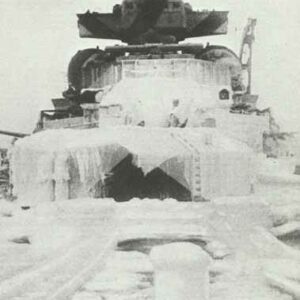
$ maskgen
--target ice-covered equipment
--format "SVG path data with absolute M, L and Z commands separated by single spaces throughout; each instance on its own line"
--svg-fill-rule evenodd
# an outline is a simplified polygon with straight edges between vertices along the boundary
M 53 99 L 54 109 L 41 112 L 41 117 L 35 132 L 42 131 L 17 142 L 12 155 L 12 174 L 14 193 L 20 197 L 35 199 L 56 200 L 90 196 L 97 197 L 112 197 L 121 201 L 136 197 L 172 198 L 197 201 L 208 200 L 216 196 L 247 195 L 252 191 L 255 180 L 254 153 L 262 151 L 262 138 L 269 125 L 267 114 L 263 115 L 256 107 L 257 96 L 251 94 L 251 60 L 255 21 L 250 20 L 245 30 L 240 57 L 224 46 L 193 44 L 179 44 L 178 41 L 191 37 L 222 34 L 226 34 L 227 12 L 206 11 L 194 12 L 189 4 L 178 1 L 125 0 L 121 6 L 115 6 L 113 14 L 86 13 L 78 15 L 80 37 L 114 38 L 124 41 L 129 45 L 115 45 L 102 50 L 98 48 L 80 50 L 71 59 L 68 70 L 69 87 L 63 94 L 63 98 Z M 243 81 L 243 75 L 246 71 L 248 81 Z M 246 49 L 251 55 L 245 60 Z
M 39 201 L 58 200 L 91 196 L 96 197 L 113 197 L 121 201 L 127 200 L 133 197 L 176 198 L 180 200 L 208 200 L 214 197 L 225 195 L 242 195 L 249 194 L 255 178 L 253 151 L 245 144 L 224 136 L 215 129 L 201 129 L 187 128 L 183 130 L 178 128 L 167 129 L 163 128 L 149 128 L 125 126 L 116 126 L 83 130 L 62 129 L 41 132 L 19 141 L 14 148 L 12 164 L 13 171 L 14 191 L 19 197 Z

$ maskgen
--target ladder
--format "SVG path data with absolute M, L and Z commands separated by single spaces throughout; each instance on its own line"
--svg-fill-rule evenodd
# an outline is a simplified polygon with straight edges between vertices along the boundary
M 192 155 L 192 157 L 190 163 L 190 178 L 191 190 L 192 198 L 194 202 L 200 202 L 207 201 L 207 200 L 203 198 L 202 194 L 201 183 L 201 162 L 200 153 L 198 149 L 194 146 L 192 142 L 187 139 L 189 138 L 182 136 L 180 133 L 176 134 L 172 133 L 173 137 L 176 139 L 188 149 Z

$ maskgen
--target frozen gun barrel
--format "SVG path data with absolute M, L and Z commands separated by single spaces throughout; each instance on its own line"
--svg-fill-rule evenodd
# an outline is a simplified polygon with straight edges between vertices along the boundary
M 0 130 L 0 134 L 10 136 L 19 138 L 23 138 L 30 135 L 30 134 L 16 132 L 6 131 Z

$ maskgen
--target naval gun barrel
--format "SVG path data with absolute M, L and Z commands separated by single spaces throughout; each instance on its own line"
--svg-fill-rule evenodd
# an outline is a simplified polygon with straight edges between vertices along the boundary
M 10 136 L 19 138 L 23 138 L 30 135 L 30 134 L 15 132 L 10 131 L 6 131 L 0 130 L 0 134 Z

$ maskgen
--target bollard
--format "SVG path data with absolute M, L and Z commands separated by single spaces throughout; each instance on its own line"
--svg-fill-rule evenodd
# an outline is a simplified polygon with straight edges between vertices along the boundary
M 208 254 L 198 246 L 190 243 L 173 243 L 165 245 L 153 247 L 150 253 L 150 257 L 154 267 L 155 300 L 209 300 L 209 270 L 210 258 Z

